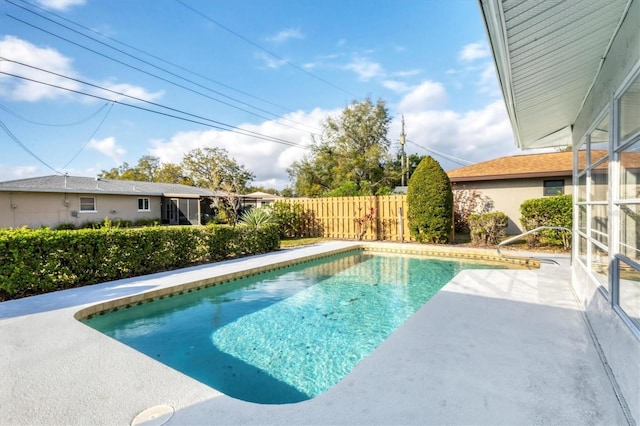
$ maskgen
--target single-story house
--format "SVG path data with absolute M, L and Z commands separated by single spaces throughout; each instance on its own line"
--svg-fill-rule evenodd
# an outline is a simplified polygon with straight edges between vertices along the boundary
M 95 222 L 103 220 L 107 217 L 113 220 L 157 219 L 166 224 L 200 224 L 201 214 L 201 201 L 208 200 L 218 195 L 207 189 L 177 184 L 119 180 L 61 175 L 46 176 L 0 182 L 0 228 L 12 228 L 25 226 L 34 228 L 44 226 L 54 227 L 62 223 L 70 223 L 79 226 L 86 222 Z M 205 206 L 212 203 L 203 202 Z
M 243 207 L 257 207 L 257 208 L 275 203 L 276 201 L 284 199 L 284 197 L 280 196 L 259 191 L 248 194 L 242 195 L 242 201 Z
M 487 210 L 504 212 L 508 217 L 507 234 L 518 234 L 524 231 L 520 222 L 520 206 L 525 200 L 560 194 L 572 194 L 573 152 L 554 152 L 536 154 L 507 156 L 451 170 L 447 172 L 455 192 L 463 189 L 478 191 Z

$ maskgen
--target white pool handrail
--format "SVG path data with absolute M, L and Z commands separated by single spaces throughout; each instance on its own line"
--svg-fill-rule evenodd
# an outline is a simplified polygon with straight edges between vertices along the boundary
M 558 262 L 552 259 L 544 258 L 531 257 L 515 256 L 507 256 L 501 252 L 501 247 L 508 244 L 521 239 L 523 237 L 528 235 L 539 231 L 543 229 L 553 229 L 567 231 L 570 233 L 573 231 L 565 227 L 559 226 L 540 226 L 536 228 L 525 232 L 513 237 L 507 239 L 498 244 L 496 249 L 498 254 L 503 258 L 520 259 L 528 259 L 535 260 L 546 263 L 552 263 L 558 265 Z

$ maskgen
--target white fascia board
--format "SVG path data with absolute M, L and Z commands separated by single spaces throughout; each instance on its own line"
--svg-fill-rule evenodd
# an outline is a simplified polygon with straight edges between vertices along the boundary
M 508 47 L 506 24 L 501 0 L 479 0 L 481 11 L 484 18 L 485 25 L 497 72 L 499 81 L 516 143 L 519 148 L 524 149 L 520 138 L 518 121 L 516 116 L 515 101 L 513 91 L 511 66 Z

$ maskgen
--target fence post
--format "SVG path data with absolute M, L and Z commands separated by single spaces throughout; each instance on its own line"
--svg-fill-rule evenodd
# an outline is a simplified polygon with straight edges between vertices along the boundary
M 398 207 L 398 230 L 400 242 L 402 243 L 404 242 L 403 227 L 403 211 L 402 207 Z

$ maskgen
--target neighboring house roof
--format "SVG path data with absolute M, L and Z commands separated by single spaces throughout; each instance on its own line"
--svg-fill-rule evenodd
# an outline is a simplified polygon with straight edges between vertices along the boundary
M 503 157 L 451 170 L 447 172 L 451 182 L 460 182 L 530 178 L 553 177 L 572 177 L 573 163 L 573 152 L 553 152 L 548 153 L 521 155 Z M 620 157 L 620 163 L 624 168 L 636 170 L 640 167 L 640 152 L 624 152 Z M 607 154 L 607 150 L 592 150 L 591 155 L 591 163 L 597 162 Z M 583 169 L 586 162 L 586 150 L 580 150 L 578 154 L 579 169 Z M 595 168 L 601 170 L 606 169 L 608 162 L 603 162 Z
M 573 168 L 573 152 L 555 152 L 549 153 L 511 156 L 499 158 L 448 171 L 447 174 L 452 182 L 457 182 L 487 180 L 494 180 L 559 176 L 571 176 Z
M 243 195 L 241 196 L 245 198 L 266 199 L 280 199 L 284 198 L 284 197 L 268 193 L 258 191 L 248 194 Z
M 97 178 L 56 175 L 47 176 L 0 182 L 0 191 L 9 192 L 52 192 L 56 193 L 65 192 L 92 194 L 142 195 L 155 196 L 172 196 L 190 198 L 195 198 L 203 196 L 222 196 L 223 194 L 211 191 L 207 189 L 178 184 L 119 180 L 113 180 Z

